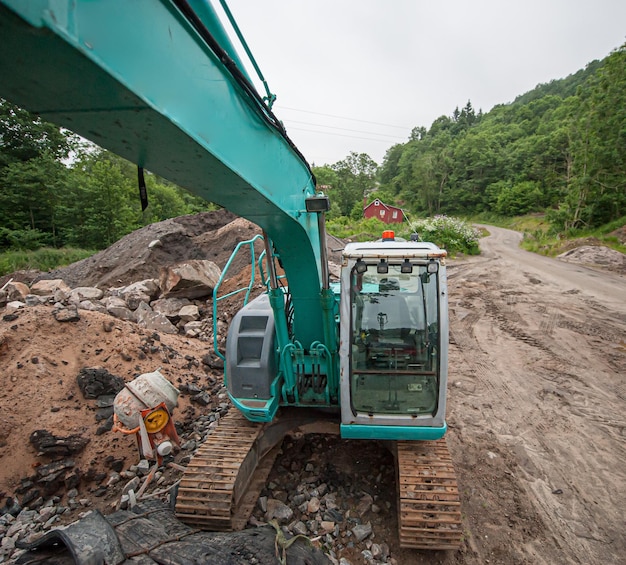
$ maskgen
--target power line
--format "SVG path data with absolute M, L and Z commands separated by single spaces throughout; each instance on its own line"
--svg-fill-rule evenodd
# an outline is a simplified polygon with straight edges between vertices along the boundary
M 409 129 L 405 126 L 400 126 L 376 122 L 357 119 L 340 116 L 329 114 L 306 110 L 302 110 L 283 106 L 281 106 L 281 110 L 282 109 L 300 112 L 341 119 L 365 123 L 382 126 L 395 128 L 404 130 Z
M 294 123 L 313 126 L 352 132 L 356 133 L 360 133 L 379 136 L 386 137 L 399 140 L 404 138 L 397 136 L 368 131 L 356 130 L 334 126 L 330 126 L 316 123 L 304 122 L 296 120 L 288 120 L 288 123 Z
M 369 138 L 341 134 L 337 133 L 320 131 L 307 129 L 303 128 L 294 127 L 289 129 L 289 131 L 293 130 L 302 131 L 321 134 L 328 136 L 332 136 L 349 138 L 370 141 L 380 142 L 388 144 L 391 142 L 389 140 Z

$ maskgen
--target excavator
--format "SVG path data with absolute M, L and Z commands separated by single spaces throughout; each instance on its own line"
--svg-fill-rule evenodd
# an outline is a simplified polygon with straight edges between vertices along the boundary
M 272 110 L 273 97 L 224 0 L 218 6 L 209 0 L 0 0 L 0 96 L 121 156 L 258 225 L 264 235 L 267 292 L 250 301 L 232 318 L 225 347 L 225 384 L 235 410 L 230 410 L 192 459 L 182 477 L 176 499 L 176 514 L 181 520 L 205 529 L 230 530 L 244 527 L 284 435 L 293 432 L 333 432 L 353 441 L 379 440 L 391 449 L 396 461 L 399 542 L 403 548 L 458 549 L 462 533 L 457 481 L 446 443 L 446 396 L 448 357 L 448 323 L 445 251 L 416 237 L 406 242 L 388 231 L 378 241 L 345 245 L 339 281 L 330 281 L 324 214 L 329 210 L 329 197 L 317 190 L 314 174 Z M 230 37 L 237 35 L 266 89 L 266 95 L 259 94 Z M 225 31 L 228 20 L 236 33 Z

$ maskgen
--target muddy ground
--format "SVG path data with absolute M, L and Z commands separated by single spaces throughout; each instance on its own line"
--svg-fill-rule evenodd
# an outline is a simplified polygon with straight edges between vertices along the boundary
M 610 564 L 623 563 L 626 547 L 624 509 L 626 505 L 626 280 L 623 276 L 532 255 L 517 249 L 518 234 L 490 227 L 491 235 L 481 242 L 482 256 L 449 262 L 450 340 L 450 371 L 447 438 L 457 471 L 461 494 L 464 536 L 459 552 L 427 552 L 400 549 L 397 544 L 394 482 L 389 471 L 394 462 L 382 445 L 329 439 L 325 452 L 314 454 L 348 480 L 366 480 L 374 465 L 389 479 L 376 486 L 376 503 L 391 510 L 370 516 L 377 543 L 387 542 L 398 564 Z M 87 449 L 75 459 L 84 469 L 105 470 L 107 457 L 125 458 L 127 465 L 137 460 L 133 439 L 109 432 L 96 437 L 95 404 L 82 398 L 74 380 L 81 367 L 103 366 L 126 379 L 158 367 L 175 384 L 188 380 L 203 383 L 221 378 L 219 372 L 191 362 L 207 353 L 210 344 L 179 336 L 163 336 L 147 356 L 138 353 L 151 336 L 130 322 L 117 321 L 112 332 L 103 331 L 106 315 L 83 311 L 79 322 L 59 325 L 46 307 L 29 308 L 16 320 L 0 322 L 0 490 L 5 497 L 41 462 L 27 440 L 31 432 L 44 427 L 59 434 L 78 433 L 92 437 Z M 94 497 L 95 483 L 85 483 L 79 495 L 105 511 L 114 508 L 116 499 Z M 183 396 L 176 418 L 189 419 L 201 411 Z M 358 552 L 344 552 L 353 564 L 364 562 Z
M 520 234 L 490 227 L 491 236 L 481 242 L 482 257 L 450 265 L 450 366 L 449 443 L 458 473 L 467 533 L 467 554 L 451 556 L 446 562 L 477 563 L 622 563 L 626 552 L 624 509 L 626 502 L 626 417 L 626 279 L 622 276 L 548 259 L 517 249 Z

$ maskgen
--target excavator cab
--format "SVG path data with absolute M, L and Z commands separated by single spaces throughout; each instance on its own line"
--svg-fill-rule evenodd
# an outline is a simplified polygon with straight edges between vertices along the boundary
M 339 409 L 341 414 L 340 431 L 343 438 L 401 440 L 438 440 L 445 434 L 448 339 L 445 252 L 432 243 L 400 240 L 392 235 L 376 242 L 347 244 L 344 250 L 340 283 L 332 285 L 333 304 L 339 303 L 339 335 L 338 376 L 330 349 L 318 343 L 307 351 L 298 343 L 282 345 L 277 328 L 283 314 L 282 293 L 275 312 L 267 294 L 259 297 L 240 310 L 232 320 L 227 341 L 226 380 L 232 402 L 252 421 L 272 422 L 281 406 Z
M 340 389 L 342 422 L 341 433 L 343 437 L 394 439 L 439 439 L 445 432 L 445 394 L 447 378 L 447 299 L 444 258 L 446 253 L 432 243 L 399 241 L 395 239 L 369 243 L 351 243 L 345 247 L 341 286 L 341 316 Z

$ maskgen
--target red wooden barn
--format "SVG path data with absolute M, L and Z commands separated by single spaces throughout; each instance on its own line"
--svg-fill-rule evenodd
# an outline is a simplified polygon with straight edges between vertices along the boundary
M 402 209 L 398 207 L 387 205 L 377 198 L 374 201 L 366 205 L 364 200 L 364 207 L 363 214 L 365 218 L 372 218 L 374 217 L 386 223 L 402 223 L 404 215 Z

